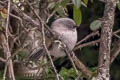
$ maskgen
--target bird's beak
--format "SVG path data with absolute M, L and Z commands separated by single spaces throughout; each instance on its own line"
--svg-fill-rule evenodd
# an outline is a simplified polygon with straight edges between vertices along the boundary
M 72 27 L 74 28 L 78 28 L 78 26 L 76 25 L 74 26 Z

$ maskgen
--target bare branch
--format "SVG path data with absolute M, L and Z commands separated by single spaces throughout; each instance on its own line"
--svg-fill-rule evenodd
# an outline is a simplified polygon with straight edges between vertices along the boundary
M 0 61 L 5 62 L 7 61 L 1 57 L 0 56 Z
M 102 41 L 99 39 L 97 40 L 86 43 L 82 44 L 78 46 L 73 49 L 74 51 L 78 49 L 80 49 L 87 46 L 92 45 L 98 44 L 98 42 Z
M 4 71 L 3 78 L 2 80 L 6 80 L 6 77 L 8 64 L 6 63 Z
M 111 57 L 110 62 L 111 65 L 119 53 L 120 51 L 120 39 L 116 42 L 118 44 L 115 45 L 115 49 L 112 53 L 111 51 L 111 56 L 110 59 Z
M 10 48 L 9 48 L 8 35 L 8 30 L 9 22 L 10 8 L 11 1 L 9 0 L 8 1 L 8 13 L 6 27 L 6 32 L 5 37 L 6 35 L 5 46 L 4 52 L 6 55 L 7 60 L 11 55 Z M 15 80 L 14 72 L 13 67 L 12 59 L 11 59 L 9 60 L 8 60 L 7 64 L 8 62 L 8 64 L 9 78 L 13 80 Z
M 85 41 L 91 37 L 96 36 L 94 35 L 99 35 L 99 31 L 95 31 L 97 32 L 92 32 L 92 33 L 88 35 L 77 43 L 76 45 L 78 45 Z
M 99 62 L 98 67 L 99 65 L 98 72 L 97 80 L 110 80 L 110 76 L 109 72 L 110 68 L 110 54 L 111 44 L 112 32 L 114 21 L 114 15 L 116 4 L 116 0 L 106 0 L 105 8 L 104 12 L 103 21 L 103 25 L 102 23 L 103 27 L 102 25 L 101 39 L 99 53 L 99 60 L 98 60 Z

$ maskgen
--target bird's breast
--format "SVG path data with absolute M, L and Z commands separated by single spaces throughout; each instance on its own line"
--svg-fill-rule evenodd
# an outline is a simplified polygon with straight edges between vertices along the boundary
M 65 31 L 60 31 L 60 33 L 58 33 L 60 36 L 60 40 L 64 42 L 68 47 L 71 51 L 74 47 L 77 41 L 77 34 L 76 30 L 72 30 L 72 31 L 67 30 Z
M 61 41 L 65 43 L 64 44 L 70 49 L 68 50 L 72 50 L 76 44 L 77 40 L 77 34 L 76 30 L 59 30 L 54 32 L 56 32 L 56 34 L 58 34 Z M 50 50 L 51 54 L 52 55 L 57 58 L 60 57 L 64 57 L 66 54 L 62 48 L 58 47 L 59 44 L 57 44 L 57 45 L 53 43 L 52 49 Z

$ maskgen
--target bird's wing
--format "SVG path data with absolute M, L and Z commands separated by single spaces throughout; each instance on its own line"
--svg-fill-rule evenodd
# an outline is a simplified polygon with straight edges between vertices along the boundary
M 38 61 L 40 57 L 45 55 L 45 50 L 43 49 L 41 49 L 39 50 L 28 57 L 28 60 L 36 62 Z

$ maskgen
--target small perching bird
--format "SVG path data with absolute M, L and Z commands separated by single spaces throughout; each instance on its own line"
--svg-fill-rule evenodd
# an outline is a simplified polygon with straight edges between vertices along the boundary
M 76 44 L 77 40 L 77 36 L 76 25 L 74 21 L 75 20 L 73 20 L 69 18 L 60 18 L 56 20 L 51 24 L 51 29 L 58 35 L 60 39 L 69 49 L 70 50 L 72 50 Z M 62 43 L 58 40 L 53 40 L 55 41 L 51 41 L 51 44 L 48 48 L 50 52 L 50 53 L 53 57 L 58 58 L 66 56 L 66 54 L 61 45 Z M 44 49 L 40 49 L 40 50 L 33 54 L 29 57 L 30 60 L 35 61 L 39 59 L 42 53 L 43 55 L 45 53 Z

